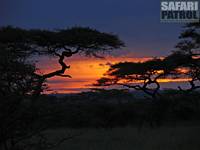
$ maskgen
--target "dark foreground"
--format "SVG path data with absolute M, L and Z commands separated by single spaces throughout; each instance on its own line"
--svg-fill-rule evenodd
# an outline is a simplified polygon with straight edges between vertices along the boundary
M 59 146 L 52 150 L 199 150 L 200 146 L 199 137 L 200 130 L 200 126 L 194 125 L 186 125 L 182 126 L 164 127 L 154 129 L 150 128 L 144 128 L 138 132 L 138 128 L 128 127 L 108 129 L 95 129 L 67 130 L 61 129 L 55 130 L 50 132 L 53 137 L 60 137 L 60 135 L 65 136 L 67 132 L 67 134 L 75 135 L 81 133 L 81 135 L 73 138 L 64 142 Z

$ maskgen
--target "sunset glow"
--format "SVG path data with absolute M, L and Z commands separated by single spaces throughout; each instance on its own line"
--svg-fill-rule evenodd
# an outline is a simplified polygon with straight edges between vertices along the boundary
M 47 93 L 77 93 L 82 91 L 86 91 L 90 88 L 92 88 L 92 84 L 98 79 L 102 77 L 109 68 L 110 65 L 119 62 L 126 62 L 124 61 L 131 62 L 142 62 L 152 58 L 139 58 L 117 57 L 106 57 L 105 59 L 89 58 L 79 56 L 75 56 L 75 57 L 67 59 L 65 63 L 71 66 L 70 70 L 66 70 L 65 74 L 68 75 L 72 76 L 72 78 L 55 77 L 48 80 L 48 89 Z M 57 59 L 55 58 L 48 58 L 44 57 L 46 58 L 41 59 L 38 64 L 38 68 L 39 68 L 41 73 L 47 73 L 53 71 L 54 71 L 60 68 L 59 63 L 57 63 Z M 160 79 L 159 82 L 161 83 L 180 82 L 184 82 L 190 80 L 188 79 Z

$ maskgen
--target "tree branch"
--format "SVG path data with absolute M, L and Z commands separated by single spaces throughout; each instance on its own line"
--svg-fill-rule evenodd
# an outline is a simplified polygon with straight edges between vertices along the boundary
M 190 80 L 192 81 L 189 81 L 189 83 L 191 87 L 188 89 L 184 89 L 186 90 L 182 89 L 179 85 L 178 88 L 179 90 L 183 92 L 191 92 L 195 90 L 200 88 L 200 86 L 196 86 L 194 82 L 194 80 Z
M 38 85 L 34 94 L 35 96 L 39 95 L 42 91 L 43 90 L 41 88 L 43 83 L 46 79 L 56 76 L 64 77 L 73 78 L 69 75 L 64 75 L 65 71 L 71 67 L 67 65 L 66 65 L 64 61 L 65 57 L 70 57 L 74 54 L 78 53 L 80 49 L 79 46 L 74 52 L 70 51 L 72 50 L 65 47 L 62 47 L 66 50 L 61 53 L 63 54 L 60 54 L 56 52 L 53 53 L 60 58 L 59 59 L 58 61 L 61 66 L 61 69 L 55 71 L 42 75 L 38 75 L 39 79 L 38 81 Z

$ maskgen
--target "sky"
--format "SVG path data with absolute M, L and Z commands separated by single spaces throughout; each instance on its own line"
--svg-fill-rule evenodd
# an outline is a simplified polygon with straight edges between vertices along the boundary
M 48 80 L 48 85 L 49 87 L 46 93 L 78 93 L 81 91 L 88 91 L 92 88 L 100 88 L 92 86 L 92 84 L 96 83 L 96 80 L 102 77 L 104 73 L 108 70 L 110 65 L 115 63 L 124 61 L 135 62 L 142 62 L 150 59 L 152 58 L 146 57 L 141 58 L 125 57 L 108 57 L 104 59 L 88 58 L 81 58 L 78 56 L 77 56 L 67 59 L 66 63 L 70 65 L 70 69 L 66 70 L 66 75 L 69 75 L 73 78 L 54 77 Z M 48 58 L 44 58 L 39 62 L 38 66 L 41 68 L 40 73 L 45 73 L 43 74 L 53 71 L 51 70 L 56 70 L 60 67 L 56 59 Z M 186 87 L 187 83 L 183 81 L 188 81 L 188 79 L 163 79 L 158 81 L 161 83 L 161 88 L 177 88 L 177 83 L 182 87 Z M 123 88 L 121 87 L 112 86 L 110 87 L 103 87 L 106 88 Z M 55 65 L 50 65 L 53 64 Z
M 146 1 L 148 0 L 0 0 L 0 26 L 12 25 L 13 26 L 29 29 L 35 28 L 46 29 L 57 29 L 66 28 L 74 26 L 79 26 L 95 28 L 100 31 L 117 34 L 125 43 L 126 47 L 117 51 L 118 52 L 113 53 L 113 62 L 126 61 L 131 59 L 144 58 L 155 57 L 155 56 L 159 57 L 167 55 L 171 52 L 178 41 L 178 37 L 182 29 L 183 24 L 173 23 L 160 23 L 160 0 Z M 80 64 L 84 64 L 92 70 L 92 65 L 97 67 L 95 71 L 80 74 L 80 72 L 76 73 L 72 69 L 73 79 L 65 81 L 67 79 L 56 79 L 49 81 L 51 89 L 71 89 L 75 91 L 80 91 L 88 82 L 88 80 L 92 81 L 98 78 L 109 67 L 105 65 L 109 59 L 105 60 L 99 60 L 87 58 L 83 58 L 79 63 L 76 58 L 68 60 L 75 68 L 84 66 Z M 41 58 L 38 65 L 44 72 L 56 69 L 57 64 L 55 61 L 48 58 Z M 51 68 L 45 65 L 49 61 L 53 64 Z M 98 65 L 98 63 L 104 63 L 104 67 Z M 101 67 L 101 73 L 99 73 L 98 67 Z M 78 58 L 82 56 L 74 56 Z

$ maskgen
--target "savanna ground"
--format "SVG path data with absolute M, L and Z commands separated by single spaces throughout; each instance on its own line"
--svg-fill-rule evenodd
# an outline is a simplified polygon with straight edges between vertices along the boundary
M 128 127 L 108 129 L 82 129 L 70 130 L 60 129 L 54 130 L 50 132 L 53 138 L 63 136 L 69 133 L 72 135 L 75 135 L 81 133 L 81 135 L 73 138 L 64 142 L 52 150 L 190 150 L 199 150 L 200 144 L 199 137 L 200 129 L 200 125 L 180 125 L 176 126 L 167 126 L 154 129 L 150 128 L 144 128 L 140 131 L 136 128 L 132 127 Z
M 65 109 L 65 113 L 56 116 L 53 124 L 54 129 L 46 131 L 50 140 L 55 141 L 61 139 L 65 139 L 57 146 L 51 149 L 56 150 L 199 150 L 200 146 L 200 142 L 199 138 L 200 130 L 199 111 L 198 100 L 199 94 L 184 95 L 184 100 L 182 96 L 169 95 L 162 99 L 162 104 L 158 103 L 158 107 L 151 107 L 151 103 L 147 104 L 147 101 L 140 102 L 134 101 L 132 96 L 127 93 L 121 93 L 122 95 L 117 98 L 110 94 L 114 91 L 110 92 L 100 93 L 101 96 L 94 97 L 93 94 L 98 96 L 98 93 L 88 93 L 60 98 L 59 105 L 53 108 Z M 123 101 L 124 98 L 131 100 L 129 101 Z M 114 98 L 116 103 L 113 103 L 112 97 Z M 138 110 L 144 110 L 139 113 Z M 90 99 L 85 98 L 90 96 Z

